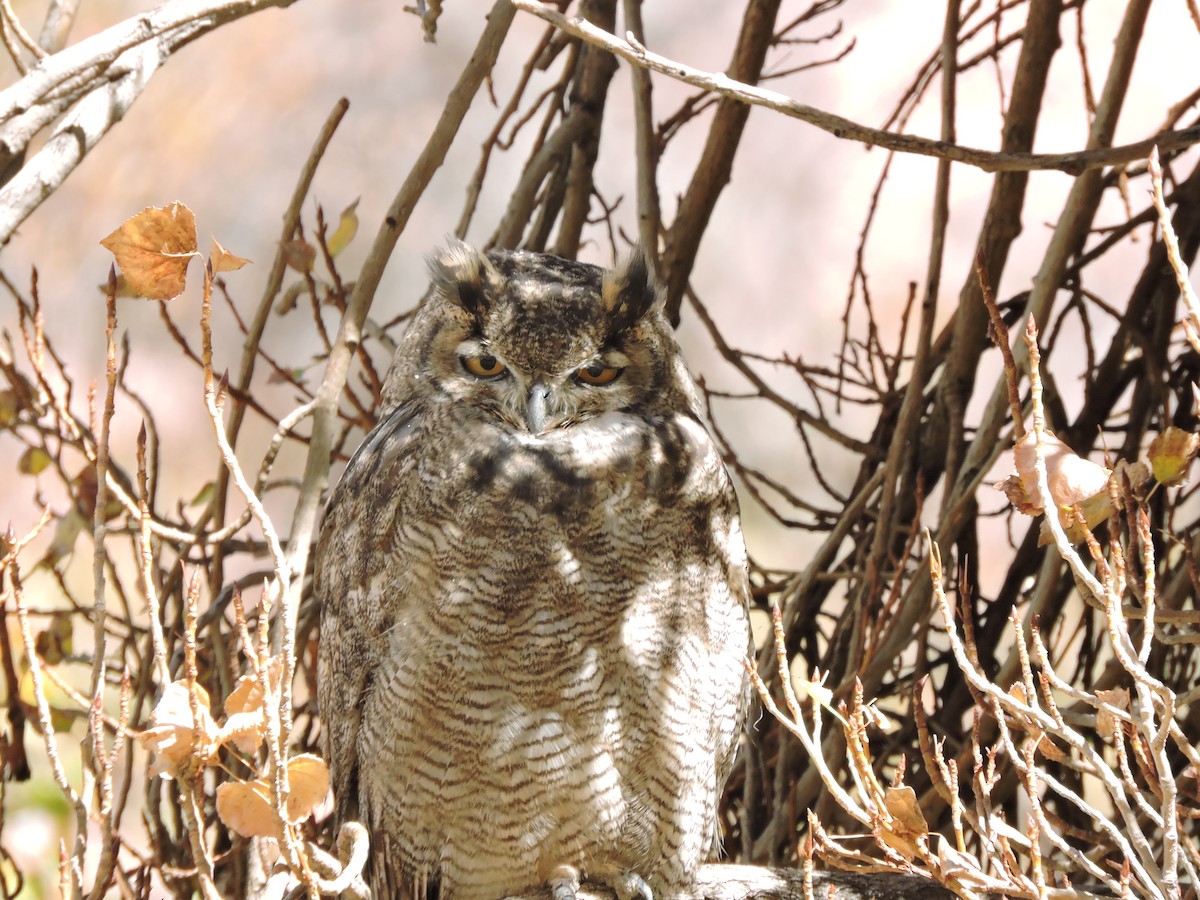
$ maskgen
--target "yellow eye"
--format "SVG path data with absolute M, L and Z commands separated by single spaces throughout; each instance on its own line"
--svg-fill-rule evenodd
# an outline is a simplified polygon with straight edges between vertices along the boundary
M 491 355 L 484 354 L 477 356 L 466 356 L 461 358 L 462 365 L 469 373 L 476 377 L 485 379 L 498 377 L 507 371 L 506 365 Z
M 600 386 L 609 384 L 617 379 L 622 374 L 623 369 L 612 367 L 606 367 L 598 365 L 594 365 L 577 370 L 576 377 L 582 382 L 589 385 Z

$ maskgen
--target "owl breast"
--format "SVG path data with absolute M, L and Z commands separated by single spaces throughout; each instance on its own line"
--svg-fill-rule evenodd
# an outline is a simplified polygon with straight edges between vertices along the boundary
M 565 865 L 603 882 L 636 874 L 659 896 L 682 892 L 714 843 L 718 797 L 736 747 L 748 689 L 743 661 L 748 646 L 746 562 L 732 489 L 713 442 L 690 408 L 658 412 L 610 411 L 537 436 L 514 428 L 479 407 L 442 398 L 413 398 L 393 405 L 353 458 L 326 513 L 316 583 L 323 605 L 319 691 L 340 815 L 365 821 L 374 838 L 373 885 L 377 896 L 416 896 L 436 880 L 444 896 L 488 900 L 542 885 Z

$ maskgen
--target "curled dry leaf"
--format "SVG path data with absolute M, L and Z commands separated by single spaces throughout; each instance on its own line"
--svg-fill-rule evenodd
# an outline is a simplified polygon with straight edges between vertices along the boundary
M 1168 426 L 1165 430 L 1153 439 L 1148 449 L 1148 457 L 1152 473 L 1156 481 L 1163 484 L 1173 484 L 1184 480 L 1191 463 L 1200 448 L 1200 435 L 1188 432 L 1175 426 Z
M 925 840 L 928 833 L 928 825 L 920 809 L 919 802 L 913 789 L 906 785 L 898 785 L 888 789 L 884 797 L 885 807 L 890 817 L 890 821 L 882 823 L 879 835 L 887 846 L 909 859 L 922 855 L 921 843 Z
M 1112 740 L 1122 729 L 1122 721 L 1106 708 L 1102 706 L 1097 709 L 1096 718 L 1096 725 L 1097 733 L 1106 740 Z M 1103 703 L 1120 710 L 1128 711 L 1130 699 L 1129 690 L 1122 688 L 1108 690 L 1096 690 L 1096 697 Z
M 119 228 L 99 242 L 112 252 L 131 290 L 148 299 L 169 300 L 179 295 L 185 289 L 187 266 L 197 250 L 196 226 L 193 212 L 182 203 L 174 202 L 163 208 L 149 207 L 129 219 Z
M 214 274 L 238 270 L 251 262 L 251 260 L 235 255 L 227 250 L 213 236 L 209 257 L 210 265 Z
M 887 810 L 893 819 L 893 823 L 898 830 L 920 837 L 928 833 L 928 825 L 921 811 L 918 799 L 913 788 L 906 785 L 898 785 L 888 789 L 884 799 Z
M 316 248 L 302 239 L 296 239 L 282 243 L 282 249 L 285 262 L 288 266 L 301 273 L 307 273 L 312 271 L 316 255 Z
M 988 878 L 980 869 L 979 862 L 970 854 L 957 850 L 948 838 L 942 835 L 935 835 L 936 844 L 941 873 L 948 881 L 972 887 L 982 887 L 988 884 Z
M 1049 488 L 1053 505 L 1060 507 L 1074 506 L 1104 490 L 1107 486 L 1110 471 L 1106 467 L 1082 458 L 1048 431 L 1043 431 L 1042 440 Z M 1038 488 L 1035 465 L 1036 457 L 1036 440 L 1034 432 L 1029 432 L 1014 447 L 1015 468 L 1027 498 L 1042 511 L 1048 504 Z
M 151 727 L 138 736 L 138 741 L 155 756 L 151 774 L 161 774 L 165 777 L 173 777 L 198 765 L 204 765 L 216 759 L 219 748 L 219 731 L 211 715 L 209 696 L 203 688 L 196 685 L 197 713 L 194 717 L 186 681 L 176 681 L 167 685 L 151 716 Z
M 281 679 L 282 661 L 279 657 L 272 657 L 265 670 L 267 685 L 263 684 L 258 674 L 250 673 L 239 678 L 224 704 L 227 718 L 220 732 L 219 742 L 231 742 L 243 753 L 252 754 L 262 742 L 267 727 L 267 717 L 276 710 L 270 702 L 272 696 L 277 698 Z
M 220 734 L 221 742 L 231 742 L 244 754 L 253 754 L 263 740 L 267 722 L 265 702 L 267 696 L 253 674 L 240 677 L 225 703 L 227 717 Z

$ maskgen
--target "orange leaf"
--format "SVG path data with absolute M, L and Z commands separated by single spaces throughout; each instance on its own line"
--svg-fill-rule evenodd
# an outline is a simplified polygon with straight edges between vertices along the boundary
M 329 790 L 330 780 L 327 765 L 320 757 L 310 754 L 301 754 L 288 761 L 289 794 L 286 802 L 288 818 L 292 822 L 297 822 L 309 816 L 313 810 L 325 797 Z
M 276 825 L 270 802 L 270 789 L 265 780 L 260 779 L 252 782 L 229 782 L 218 786 L 216 790 L 216 810 L 222 821 L 237 833 L 247 837 L 276 837 Z
M 895 831 L 919 837 L 928 833 L 928 826 L 922 812 L 914 790 L 906 785 L 898 785 L 887 790 L 884 799 L 886 808 L 893 820 L 892 824 Z
M 195 220 L 192 211 L 182 204 L 175 202 L 164 208 L 149 207 L 129 219 L 119 228 L 99 242 L 112 252 L 131 289 L 141 296 L 151 299 L 167 300 L 178 296 L 185 288 L 187 267 L 197 248 Z
M 212 241 L 209 258 L 213 274 L 238 270 L 251 262 L 251 260 L 235 255 L 224 248 L 214 237 Z

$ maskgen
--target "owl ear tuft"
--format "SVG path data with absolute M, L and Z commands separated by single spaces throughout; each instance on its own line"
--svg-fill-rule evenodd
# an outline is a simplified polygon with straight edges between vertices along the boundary
M 445 248 L 435 251 L 427 259 L 429 274 L 436 289 L 448 300 L 458 305 L 479 320 L 487 312 L 491 304 L 491 289 L 499 280 L 499 274 L 492 263 L 482 252 L 451 236 Z
M 650 270 L 648 259 L 641 245 L 635 245 L 629 257 L 622 266 L 604 273 L 601 292 L 602 301 L 611 318 L 610 333 L 616 334 L 633 326 L 651 310 L 661 303 L 662 292 Z

